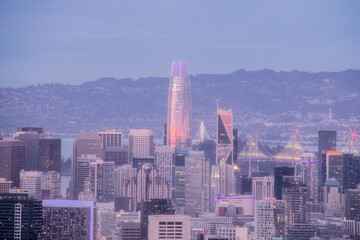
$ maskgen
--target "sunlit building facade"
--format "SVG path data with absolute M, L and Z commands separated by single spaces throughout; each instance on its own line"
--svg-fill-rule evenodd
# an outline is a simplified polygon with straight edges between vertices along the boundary
M 169 88 L 168 108 L 167 127 L 167 145 L 173 147 L 181 149 L 190 149 L 191 145 L 191 101 L 190 80 L 187 61 L 173 61 L 172 64 Z

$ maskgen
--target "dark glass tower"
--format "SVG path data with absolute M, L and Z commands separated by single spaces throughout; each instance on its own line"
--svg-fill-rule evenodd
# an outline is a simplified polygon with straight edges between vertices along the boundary
M 336 151 L 336 140 L 337 132 L 335 131 L 318 131 L 318 153 L 319 158 L 321 158 L 321 154 L 324 153 L 326 153 L 326 151 Z
M 294 176 L 295 171 L 293 167 L 275 167 L 274 170 L 274 197 L 279 200 L 283 199 L 282 198 L 283 176 Z
M 42 226 L 42 202 L 38 200 L 33 199 L 29 199 L 27 194 L 2 193 L 0 196 L 0 239 L 41 239 L 40 237 Z
M 167 145 L 170 146 L 185 150 L 189 150 L 191 147 L 191 100 L 190 79 L 187 61 L 173 61 L 171 71 L 169 87 L 168 107 L 167 124 Z
M 358 184 L 360 179 L 359 172 L 359 159 L 352 154 L 343 154 L 343 178 L 344 176 L 343 185 L 343 189 L 356 189 L 357 184 Z
M 61 139 L 53 138 L 42 138 L 44 139 L 39 139 L 38 146 L 38 155 L 39 159 L 38 163 L 39 165 L 38 169 L 41 171 L 50 171 L 52 170 L 61 173 Z

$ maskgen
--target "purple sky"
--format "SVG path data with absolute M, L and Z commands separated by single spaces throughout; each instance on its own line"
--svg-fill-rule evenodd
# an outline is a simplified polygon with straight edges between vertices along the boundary
M 360 0 L 341 0 L 255 1 L 229 0 L 225 1 L 213 0 L 181 0 L 123 1 L 117 0 L 95 1 L 53 1 L 43 0 L 35 1 L 21 0 L 17 1 L 1 0 L 0 8 L 0 87 L 10 86 L 14 87 L 53 82 L 77 84 L 102 77 L 110 76 L 118 78 L 129 77 L 136 78 L 150 76 L 169 76 L 172 59 L 188 60 L 191 74 L 206 73 L 228 73 L 238 69 L 255 70 L 267 68 L 276 70 L 335 71 L 350 69 L 360 69 Z

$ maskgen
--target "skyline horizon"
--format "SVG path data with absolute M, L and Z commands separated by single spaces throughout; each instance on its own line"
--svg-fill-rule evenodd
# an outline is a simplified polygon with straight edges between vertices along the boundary
M 134 82 L 144 79 L 151 78 L 163 78 L 170 79 L 170 76 L 154 76 L 148 75 L 150 76 L 142 76 L 137 78 L 129 77 L 104 76 L 90 80 L 85 80 L 81 82 L 70 83 L 68 82 L 52 82 L 36 83 L 18 86 L 8 86 L 10 85 L 4 86 L 0 81 L 0 88 L 11 88 L 13 89 L 24 88 L 32 86 L 42 86 L 46 85 L 57 84 L 75 86 L 79 86 L 85 83 L 98 81 L 99 80 L 109 79 L 118 80 L 131 80 Z M 325 73 L 338 73 L 350 71 L 360 71 L 360 67 L 357 69 L 353 68 L 349 68 L 341 70 L 335 71 L 337 70 L 331 70 L 311 71 L 295 69 L 289 70 L 280 70 L 267 68 L 257 69 L 251 69 L 239 68 L 229 72 L 223 73 L 215 73 L 217 72 L 211 73 L 189 73 L 190 78 L 203 75 L 227 75 L 235 73 L 239 71 L 252 72 L 271 71 L 276 73 L 287 72 L 293 72 L 310 73 L 314 74 Z

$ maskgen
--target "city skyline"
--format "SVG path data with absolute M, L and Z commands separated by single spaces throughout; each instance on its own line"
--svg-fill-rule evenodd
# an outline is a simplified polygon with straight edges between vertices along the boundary
M 77 1 L 50 2 L 43 0 L 34 3 L 4 0 L 0 5 L 0 79 L 0 160 L 0 239 L 156 240 L 160 239 L 211 240 L 343 240 L 360 239 L 360 147 L 358 126 L 360 122 L 360 31 L 359 2 L 334 0 L 302 1 L 231 0 L 225 3 L 214 1 L 169 1 L 161 0 L 132 2 L 111 0 L 101 3 Z M 84 80 L 111 75 L 94 81 Z M 343 67 L 359 69 L 342 71 Z M 123 78 L 124 74 L 139 79 Z M 249 72 L 245 69 L 264 69 Z M 42 84 L 49 81 L 62 83 Z

